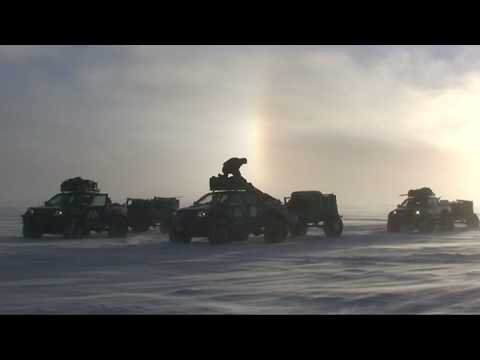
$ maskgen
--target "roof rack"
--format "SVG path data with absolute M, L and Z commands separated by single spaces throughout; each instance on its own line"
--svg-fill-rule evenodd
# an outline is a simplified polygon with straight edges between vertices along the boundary
M 79 177 L 74 177 L 76 178 L 71 178 L 66 180 L 62 182 L 61 187 L 61 192 L 93 192 L 97 193 L 101 190 L 99 190 L 97 182 Z
M 242 177 L 234 177 L 236 176 L 228 177 L 219 174 L 218 176 L 212 176 L 210 179 L 210 191 L 229 190 L 254 190 L 254 187 L 249 183 Z
M 406 196 L 416 198 L 424 198 L 428 197 L 435 196 L 435 193 L 431 190 L 432 189 L 427 187 L 423 187 L 418 189 L 413 189 L 409 190 L 407 194 L 402 194 L 399 196 Z

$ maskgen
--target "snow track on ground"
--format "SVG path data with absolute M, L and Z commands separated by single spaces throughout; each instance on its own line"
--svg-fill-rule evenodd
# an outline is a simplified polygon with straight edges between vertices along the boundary
M 191 244 L 171 244 L 165 236 L 154 230 L 141 234 L 131 234 L 125 239 L 110 239 L 98 235 L 72 241 L 50 236 L 35 241 L 21 238 L 20 211 L 13 209 L 2 209 L 0 216 L 0 313 L 121 314 L 133 313 L 182 314 L 218 313 L 223 314 L 301 314 L 408 313 L 480 313 L 480 232 L 459 227 L 451 233 L 419 234 L 389 234 L 385 232 L 385 222 L 377 217 L 345 218 L 345 233 L 340 239 L 326 239 L 320 229 L 311 229 L 306 236 L 277 244 L 265 244 L 262 237 L 252 237 L 246 242 L 212 246 L 204 239 L 197 239 Z

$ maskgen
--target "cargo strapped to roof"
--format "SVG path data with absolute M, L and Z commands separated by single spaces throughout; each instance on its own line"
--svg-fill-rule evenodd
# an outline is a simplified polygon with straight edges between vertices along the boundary
M 422 188 L 416 189 L 412 189 L 408 191 L 408 197 L 421 198 L 423 198 L 433 196 L 435 195 L 431 189 L 432 188 L 424 187 Z
M 254 190 L 253 186 L 249 183 L 243 178 L 239 177 L 227 177 L 221 175 L 217 176 L 212 176 L 210 179 L 210 191 L 227 190 Z
M 99 192 L 98 185 L 97 183 L 91 180 L 83 179 L 80 177 L 71 178 L 66 180 L 62 182 L 61 187 L 61 192 Z

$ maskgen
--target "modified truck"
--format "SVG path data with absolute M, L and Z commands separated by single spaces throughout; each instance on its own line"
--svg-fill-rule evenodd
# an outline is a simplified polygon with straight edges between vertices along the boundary
M 246 240 L 250 234 L 258 235 L 263 234 L 266 242 L 280 242 L 285 240 L 288 234 L 290 220 L 287 207 L 279 200 L 259 190 L 249 183 L 243 177 L 229 177 L 221 175 L 210 178 L 210 192 L 203 196 L 191 206 L 177 210 L 173 218 L 170 234 L 170 241 L 188 243 L 195 237 L 207 237 L 210 243 L 214 244 Z
M 408 197 L 392 211 L 388 214 L 387 229 L 388 232 L 398 232 L 402 230 L 417 230 L 424 233 L 431 233 L 437 228 L 441 231 L 449 231 L 454 229 L 455 223 L 461 223 L 465 224 L 470 228 L 478 228 L 480 223 L 478 218 L 473 209 L 473 201 L 459 200 L 451 202 L 447 200 L 440 200 L 428 186 L 422 188 L 409 190 L 407 194 L 401 195 Z
M 286 197 L 284 200 L 285 205 L 291 214 L 295 215 L 296 219 L 290 226 L 290 232 L 292 236 L 302 236 L 306 234 L 309 227 L 316 227 L 323 228 L 324 232 L 327 237 L 339 237 L 343 231 L 343 222 L 341 217 L 338 212 L 336 197 L 334 194 L 324 194 L 319 191 L 297 191 L 292 193 L 290 197 Z
M 167 234 L 171 226 L 172 218 L 174 213 L 179 207 L 179 200 L 173 197 L 171 198 L 155 197 L 152 199 L 143 199 L 127 198 L 127 211 L 128 223 L 133 232 L 144 232 L 150 229 L 150 227 L 158 227 L 163 232 Z
M 98 233 L 107 232 L 109 237 L 125 237 L 128 232 L 128 224 L 125 207 L 113 203 L 107 193 L 101 193 L 96 182 L 78 177 L 64 181 L 61 185 L 61 192 L 55 195 L 42 206 L 29 208 L 22 216 L 23 224 L 23 237 L 28 238 L 41 238 L 43 234 L 61 234 L 66 238 L 77 238 L 88 235 L 92 230 Z

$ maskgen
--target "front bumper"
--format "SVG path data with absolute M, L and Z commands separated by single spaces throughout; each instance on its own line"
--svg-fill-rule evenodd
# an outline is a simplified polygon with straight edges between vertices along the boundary
M 194 212 L 187 211 L 185 212 L 178 212 L 174 217 L 173 224 L 173 228 L 177 231 L 185 232 L 194 237 L 204 237 L 208 236 L 209 222 L 208 216 L 202 217 L 198 217 L 198 212 Z
M 425 221 L 425 215 L 421 213 L 416 215 L 415 211 L 409 211 L 407 212 L 398 212 L 395 214 L 391 213 L 389 216 L 389 222 L 397 225 L 402 228 L 405 228 L 418 230 Z
M 44 234 L 62 234 L 64 230 L 65 221 L 63 216 L 54 216 L 50 214 L 36 214 L 32 215 L 23 215 L 23 224 L 29 223 L 29 224 L 33 225 L 35 229 Z

